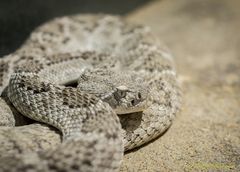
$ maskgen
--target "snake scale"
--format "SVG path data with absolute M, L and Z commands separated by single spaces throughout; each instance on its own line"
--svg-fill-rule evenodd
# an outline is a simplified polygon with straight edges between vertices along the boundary
M 11 136 L 14 130 L 15 135 L 22 134 L 21 143 L 26 139 L 23 133 L 34 131 L 38 133 L 44 132 L 49 133 L 50 129 L 44 129 L 39 131 L 39 127 L 45 123 L 58 129 L 62 135 L 62 143 L 52 149 L 44 150 L 20 152 L 16 153 L 12 150 L 7 149 L 0 155 L 0 165 L 1 171 L 28 171 L 41 172 L 45 171 L 58 172 L 81 171 L 85 172 L 102 171 L 118 171 L 124 152 L 144 144 L 162 134 L 171 124 L 180 105 L 180 93 L 173 62 L 173 58 L 167 49 L 161 45 L 152 33 L 149 27 L 132 23 L 119 16 L 83 14 L 56 18 L 35 29 L 21 47 L 11 54 L 0 59 L 0 91 L 1 95 L 0 120 L 0 131 L 5 132 L 7 127 L 6 140 L 2 135 L 0 142 L 1 149 L 9 142 L 14 140 Z M 17 126 L 17 119 L 22 117 L 23 123 L 27 123 L 23 115 L 38 122 L 29 125 Z M 29 139 L 34 141 L 36 138 L 33 134 Z M 14 144 L 18 144 L 16 138 Z

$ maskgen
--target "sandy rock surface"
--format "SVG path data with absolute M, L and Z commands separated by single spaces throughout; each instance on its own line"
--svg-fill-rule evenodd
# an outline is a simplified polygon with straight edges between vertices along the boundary
M 157 37 L 169 47 L 175 57 L 176 65 L 183 94 L 183 103 L 181 112 L 178 114 L 171 128 L 162 136 L 142 147 L 134 150 L 126 154 L 121 167 L 121 172 L 149 172 L 174 171 L 240 171 L 240 58 L 240 0 L 155 0 L 141 6 L 126 15 L 129 20 L 150 26 Z M 0 151 L 11 151 L 14 146 L 18 145 L 16 151 L 24 151 L 29 149 L 34 150 L 48 149 L 60 144 L 60 134 L 54 130 L 44 125 L 32 124 L 30 130 L 23 125 L 24 132 L 20 135 L 14 135 L 15 130 L 11 131 L 15 138 L 8 136 L 9 128 L 2 129 L 0 135 L 1 145 L 8 144 L 7 146 L 2 146 Z M 38 139 L 43 139 L 47 137 L 46 141 L 39 143 Z M 32 134 L 36 135 L 36 139 L 32 140 Z M 12 140 L 13 145 L 9 145 L 8 140 Z M 24 144 L 20 139 L 27 139 Z
M 122 165 L 121 171 L 131 171 L 129 172 L 141 171 L 240 171 L 240 66 L 240 1 L 235 0 L 183 0 L 179 1 L 169 0 L 153 1 L 132 13 L 128 16 L 130 20 L 140 22 L 150 26 L 155 34 L 168 46 L 176 58 L 176 64 L 183 93 L 183 103 L 182 110 L 177 116 L 171 128 L 161 137 L 147 145 L 126 155 Z

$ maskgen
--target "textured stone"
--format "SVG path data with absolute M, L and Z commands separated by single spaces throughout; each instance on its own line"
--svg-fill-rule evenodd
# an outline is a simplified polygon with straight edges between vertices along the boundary
M 157 36 L 161 40 L 166 44 L 173 53 L 176 58 L 176 64 L 183 93 L 183 104 L 181 113 L 179 113 L 172 126 L 163 136 L 143 147 L 135 151 L 130 152 L 126 154 L 122 166 L 121 171 L 198 171 L 240 171 L 240 116 L 239 112 L 240 102 L 240 38 L 239 30 L 240 26 L 240 2 L 236 0 L 183 0 L 181 1 L 167 0 L 161 1 L 153 1 L 145 6 L 129 14 L 129 19 L 135 21 L 149 25 Z

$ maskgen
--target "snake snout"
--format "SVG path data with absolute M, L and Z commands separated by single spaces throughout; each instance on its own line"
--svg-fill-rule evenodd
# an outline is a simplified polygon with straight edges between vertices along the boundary
M 134 106 L 135 106 L 141 102 L 144 101 L 144 100 L 141 93 L 139 92 L 138 91 L 136 98 L 131 100 L 131 105 Z

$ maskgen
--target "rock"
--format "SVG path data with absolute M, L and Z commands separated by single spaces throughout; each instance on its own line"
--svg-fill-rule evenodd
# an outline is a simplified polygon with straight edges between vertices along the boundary
M 165 0 L 161 1 L 153 1 L 128 15 L 129 20 L 149 25 L 160 40 L 166 44 L 176 58 L 176 64 L 183 93 L 183 103 L 182 110 L 177 116 L 172 126 L 165 134 L 154 141 L 134 151 L 127 153 L 122 164 L 121 171 L 195 171 L 240 171 L 240 113 L 239 109 L 240 105 L 240 36 L 239 32 L 240 24 L 240 2 L 236 0 L 194 0 L 170 1 Z

